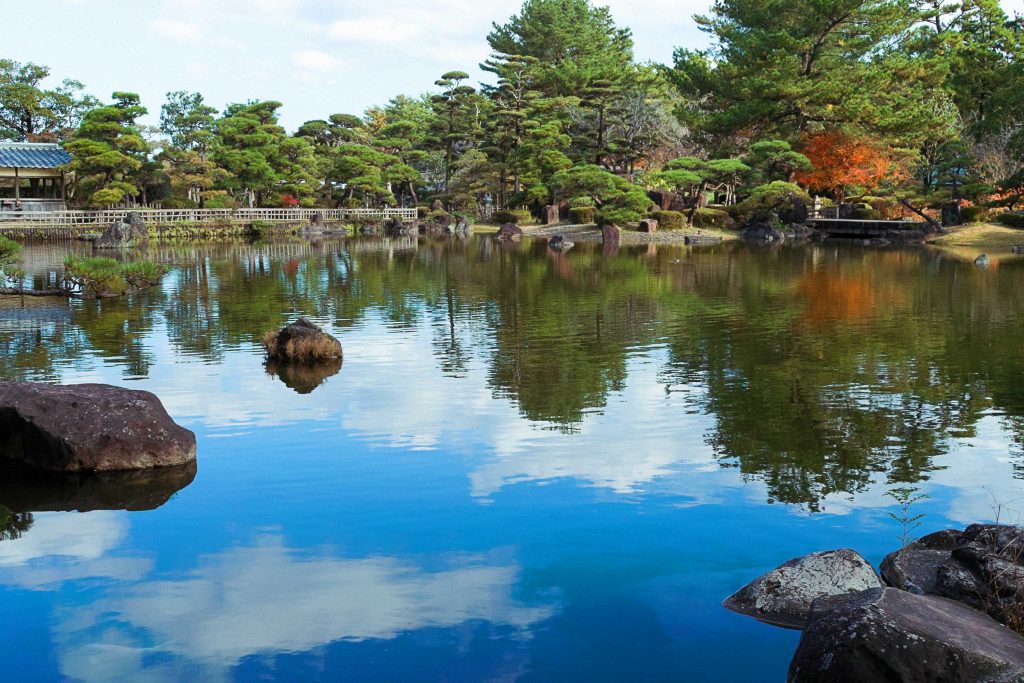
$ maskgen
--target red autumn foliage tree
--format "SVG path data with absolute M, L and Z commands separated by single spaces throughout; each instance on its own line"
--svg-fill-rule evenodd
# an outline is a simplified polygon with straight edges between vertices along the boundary
M 805 138 L 802 145 L 802 152 L 811 161 L 813 168 L 809 171 L 799 171 L 793 175 L 796 181 L 814 190 L 832 193 L 837 201 L 842 201 L 848 187 L 858 187 L 866 191 L 874 190 L 884 180 L 902 178 L 906 172 L 890 149 L 876 141 L 865 137 L 858 137 L 839 131 L 831 131 L 811 135 Z

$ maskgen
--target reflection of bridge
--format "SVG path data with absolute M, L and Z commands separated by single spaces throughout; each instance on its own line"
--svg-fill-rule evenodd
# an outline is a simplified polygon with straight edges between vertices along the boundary
M 878 220 L 856 219 L 822 218 L 811 217 L 806 220 L 809 225 L 825 233 L 830 237 L 863 238 L 878 238 L 883 237 L 891 231 L 920 230 L 925 226 L 924 222 L 904 220 Z
M 383 221 L 389 218 L 399 218 L 406 222 L 414 221 L 418 217 L 414 208 L 349 209 L 264 208 L 260 209 L 125 209 L 94 211 L 0 211 L 0 233 L 15 237 L 19 234 L 38 236 L 70 236 L 79 231 L 89 228 L 98 229 L 118 220 L 124 220 L 129 212 L 138 213 L 149 225 L 172 225 L 176 223 L 250 223 L 255 221 L 272 222 L 302 222 L 311 220 L 315 214 L 320 214 L 325 221 L 359 223 Z

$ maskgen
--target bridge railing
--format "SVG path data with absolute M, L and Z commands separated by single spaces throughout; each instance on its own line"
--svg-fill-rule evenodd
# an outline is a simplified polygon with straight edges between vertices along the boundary
M 27 229 L 46 227 L 64 227 L 106 225 L 117 220 L 124 220 L 129 213 L 137 213 L 148 223 L 159 225 L 188 222 L 308 221 L 317 213 L 328 221 L 382 221 L 389 218 L 399 218 L 405 221 L 415 221 L 418 211 L 414 208 L 346 209 L 264 208 L 260 209 L 123 209 L 92 211 L 0 211 L 0 227 L 7 229 L 23 226 Z

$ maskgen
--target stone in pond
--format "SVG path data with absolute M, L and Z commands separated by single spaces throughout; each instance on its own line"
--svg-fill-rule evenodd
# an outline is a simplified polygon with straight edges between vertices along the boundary
M 798 629 L 803 628 L 811 611 L 812 602 L 820 597 L 855 593 L 882 585 L 872 566 L 854 550 L 841 549 L 819 552 L 792 559 L 748 584 L 725 600 L 724 607 L 777 626 Z
M 887 683 L 1011 681 L 1024 681 L 1024 638 L 982 613 L 954 601 L 932 596 L 917 595 L 894 588 L 875 588 L 848 596 L 825 598 L 816 602 L 790 666 L 788 680 L 792 683 Z
M 64 472 L 132 470 L 181 465 L 193 462 L 196 456 L 196 440 L 192 432 L 174 423 L 157 397 L 149 392 L 99 384 L 55 385 L 0 381 L 0 460 L 39 469 Z

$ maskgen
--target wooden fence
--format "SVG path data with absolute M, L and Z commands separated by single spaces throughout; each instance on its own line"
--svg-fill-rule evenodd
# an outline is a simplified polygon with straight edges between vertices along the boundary
M 134 212 L 140 215 L 148 225 L 168 225 L 178 223 L 207 223 L 268 222 L 301 222 L 311 220 L 315 214 L 320 214 L 325 221 L 358 222 L 383 221 L 390 218 L 399 218 L 406 222 L 416 221 L 417 212 L 416 208 L 339 209 L 270 208 L 270 209 L 126 209 L 95 211 L 41 211 L 26 212 L 0 211 L 0 233 L 17 234 L 20 230 L 34 235 L 49 228 L 61 233 L 91 227 L 104 228 L 116 220 L 125 220 L 127 214 Z

